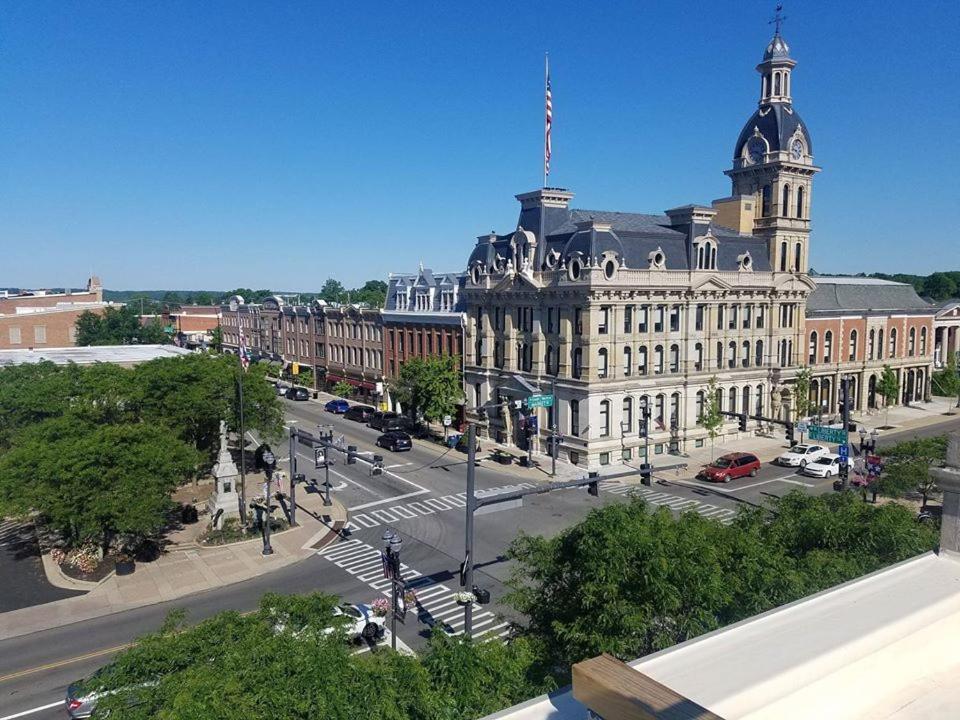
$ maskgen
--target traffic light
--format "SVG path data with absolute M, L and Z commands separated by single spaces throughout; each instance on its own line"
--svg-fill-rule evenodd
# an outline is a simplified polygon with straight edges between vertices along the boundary
M 795 442 L 794 435 L 794 427 L 793 423 L 786 423 L 785 430 L 785 438 L 788 444 L 792 446 Z
M 652 486 L 652 466 L 648 463 L 641 463 L 640 468 L 641 484 L 648 486 Z
M 347 448 L 347 457 L 346 464 L 356 464 L 356 457 L 358 448 L 354 445 L 349 445 Z
M 738 418 L 739 422 L 739 432 L 747 432 L 748 428 L 747 425 L 748 417 L 746 412 L 739 414 Z
M 595 481 L 588 484 L 588 494 L 595 497 L 599 496 L 599 480 L 595 480 Z M 599 473 L 595 471 L 588 472 L 588 477 L 592 479 L 599 477 Z

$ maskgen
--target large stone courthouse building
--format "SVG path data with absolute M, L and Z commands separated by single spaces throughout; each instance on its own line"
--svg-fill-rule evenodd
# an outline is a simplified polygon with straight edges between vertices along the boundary
M 555 407 L 538 409 L 538 434 L 533 445 L 541 450 L 552 426 L 561 434 L 560 457 L 589 468 L 642 457 L 639 407 L 642 398 L 651 408 L 650 453 L 686 452 L 707 442 L 708 433 L 699 423 L 712 377 L 724 410 L 794 420 L 792 383 L 800 367 L 811 367 L 813 401 L 835 410 L 840 376 L 853 375 L 857 409 L 876 407 L 875 383 L 885 363 L 900 375 L 905 400 L 924 399 L 932 360 L 934 308 L 921 300 L 910 286 L 865 279 L 819 278 L 808 273 L 814 176 L 818 173 L 811 134 L 794 106 L 792 74 L 796 63 L 779 30 L 767 45 L 760 65 L 759 104 L 737 137 L 730 169 L 731 195 L 707 206 L 683 205 L 658 214 L 573 209 L 571 191 L 547 188 L 518 195 L 520 214 L 515 232 L 481 236 L 470 256 L 462 296 L 467 314 L 464 377 L 468 408 L 485 407 L 486 417 L 468 413 L 489 437 L 525 448 L 524 417 L 516 402 L 534 393 L 555 394 Z M 739 433 L 737 421 L 730 419 L 721 431 L 727 436 Z

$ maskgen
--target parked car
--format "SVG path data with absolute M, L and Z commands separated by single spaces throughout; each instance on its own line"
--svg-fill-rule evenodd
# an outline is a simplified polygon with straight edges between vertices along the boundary
M 289 388 L 279 383 L 275 387 L 278 396 L 285 396 Z
M 344 414 L 349 410 L 350 406 L 346 400 L 342 399 L 335 399 L 327 402 L 324 407 L 325 411 L 337 414 Z
M 353 421 L 367 423 L 375 412 L 375 408 L 364 405 L 352 405 L 344 414 L 344 418 Z
M 721 456 L 702 469 L 697 478 L 715 482 L 728 482 L 733 479 L 748 476 L 756 476 L 761 466 L 759 459 L 755 455 L 748 453 L 732 453 Z
M 802 468 L 801 473 L 807 476 L 825 478 L 834 476 L 839 474 L 841 466 L 843 462 L 839 455 L 831 453 L 827 453 L 814 460 L 809 462 Z
M 388 411 L 375 411 L 371 416 L 368 422 L 369 427 L 379 430 L 385 430 L 390 429 L 383 426 L 386 422 L 394 420 L 400 417 L 397 413 Z
M 286 392 L 285 396 L 287 399 L 299 401 L 305 401 L 309 399 L 310 392 L 305 387 L 291 387 Z
M 377 446 L 391 450 L 393 452 L 397 452 L 412 449 L 412 441 L 409 435 L 405 432 L 397 430 L 391 430 L 379 436 L 376 441 Z
M 804 468 L 807 464 L 816 460 L 828 453 L 828 449 L 822 445 L 802 444 L 796 444 L 789 451 L 780 455 L 776 461 L 778 464 L 790 467 L 797 467 Z
M 144 700 L 137 695 L 144 689 L 156 685 L 156 681 L 146 682 L 119 690 L 102 691 L 98 692 L 85 690 L 83 680 L 68 685 L 65 701 L 67 716 L 71 720 L 94 717 L 103 717 L 107 716 L 107 711 L 96 713 L 98 702 L 101 698 L 121 692 L 125 693 L 124 704 L 128 707 L 133 707 Z

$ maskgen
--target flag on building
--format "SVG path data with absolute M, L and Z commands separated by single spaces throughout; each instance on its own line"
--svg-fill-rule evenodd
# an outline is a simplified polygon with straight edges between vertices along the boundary
M 552 152 L 551 134 L 552 128 L 552 96 L 549 69 L 548 58 L 546 62 L 545 101 L 545 133 L 544 156 L 544 171 L 545 181 L 550 172 L 550 164 Z

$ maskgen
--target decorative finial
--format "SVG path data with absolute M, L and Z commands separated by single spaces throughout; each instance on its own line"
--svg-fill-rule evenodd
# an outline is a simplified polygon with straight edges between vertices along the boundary
M 423 260 L 419 261 L 419 272 L 422 273 L 424 269 L 423 262 L 421 261 Z
M 779 36 L 782 24 L 787 19 L 785 15 L 782 15 L 783 6 L 782 3 L 777 3 L 775 10 L 775 17 L 769 21 L 768 24 L 775 24 L 775 36 Z

